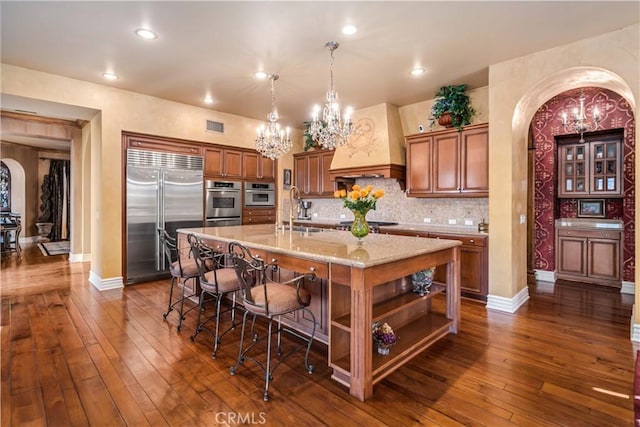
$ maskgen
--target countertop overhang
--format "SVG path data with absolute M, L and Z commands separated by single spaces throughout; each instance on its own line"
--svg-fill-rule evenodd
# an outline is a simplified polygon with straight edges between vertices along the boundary
M 359 245 L 356 238 L 349 232 L 329 229 L 309 231 L 292 231 L 280 229 L 276 230 L 275 225 L 252 225 L 221 227 L 202 227 L 178 229 L 178 233 L 188 234 L 192 233 L 204 239 L 212 239 L 225 242 L 237 241 L 253 248 L 302 257 L 313 260 L 363 268 L 384 264 L 424 254 L 431 253 L 461 245 L 461 241 L 453 240 L 379 234 L 370 234 L 363 239 L 363 244 Z
M 380 231 L 383 233 L 395 230 L 402 231 L 414 231 L 417 233 L 432 233 L 458 235 L 475 236 L 489 236 L 489 233 L 479 231 L 477 226 L 448 225 L 424 224 L 416 224 L 401 223 L 391 226 L 380 226 Z M 341 221 L 346 221 L 329 218 L 314 218 L 310 219 L 295 219 L 294 222 L 297 225 L 313 227 L 313 226 L 330 227 L 335 227 L 339 226 Z

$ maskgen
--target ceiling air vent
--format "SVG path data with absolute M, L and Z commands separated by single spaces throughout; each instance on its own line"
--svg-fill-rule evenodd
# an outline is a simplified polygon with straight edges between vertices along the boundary
M 219 134 L 224 134 L 224 124 L 225 123 L 208 120 L 206 122 L 206 130 L 212 132 L 221 133 Z

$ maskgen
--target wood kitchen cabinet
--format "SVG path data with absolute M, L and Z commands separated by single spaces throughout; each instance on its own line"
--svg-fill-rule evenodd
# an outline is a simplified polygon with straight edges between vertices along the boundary
M 563 144 L 558 144 L 558 197 L 563 198 L 597 197 L 601 198 L 612 197 L 622 197 L 621 139 L 617 136 L 599 139 L 585 143 Z
M 453 234 L 437 233 L 424 231 L 420 232 L 405 230 L 385 229 L 384 232 L 390 234 L 432 238 L 441 239 L 458 240 L 462 242 L 460 249 L 460 268 L 461 280 L 460 282 L 461 296 L 486 302 L 488 291 L 488 236 Z M 436 268 L 434 279 L 435 282 L 442 283 L 446 280 L 445 272 L 445 268 Z
M 275 182 L 276 161 L 262 155 L 256 152 L 242 152 L 242 174 L 244 179 L 253 181 Z
M 407 136 L 407 170 L 406 175 L 408 196 L 419 197 L 488 197 L 488 124 L 483 124 L 465 127 L 461 133 L 455 129 Z
M 231 179 L 242 179 L 242 151 L 228 148 L 214 147 L 207 147 L 205 150 L 205 176 L 210 177 L 221 177 Z
M 556 230 L 556 262 L 557 278 L 561 279 L 619 287 L 621 286 L 621 248 L 622 232 L 618 230 L 589 230 L 559 226 Z
M 276 224 L 276 209 L 272 207 L 270 208 L 244 208 L 242 211 L 242 225 L 261 224 Z
M 183 141 L 164 137 L 130 133 L 123 132 L 122 139 L 125 148 L 156 151 L 178 154 L 182 154 L 198 156 L 202 155 L 202 150 L 199 145 L 186 143 Z
M 311 198 L 326 198 L 333 197 L 333 193 L 335 188 L 335 183 L 331 181 L 329 172 L 332 160 L 335 153 L 333 150 L 320 150 L 309 152 L 294 154 L 294 184 L 299 188 L 302 197 Z

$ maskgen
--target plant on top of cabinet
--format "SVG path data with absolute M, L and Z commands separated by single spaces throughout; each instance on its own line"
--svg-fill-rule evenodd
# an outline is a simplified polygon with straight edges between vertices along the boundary
M 305 130 L 303 135 L 304 137 L 304 150 L 305 152 L 310 150 L 310 149 L 319 147 L 319 143 L 314 139 L 312 135 L 309 131 L 310 130 L 311 122 L 307 121 L 304 122 L 305 126 Z M 322 127 L 326 127 L 326 123 L 323 121 L 321 121 Z
M 437 120 L 442 126 L 453 127 L 461 131 L 464 125 L 469 125 L 473 116 L 476 112 L 474 108 L 470 105 L 470 100 L 465 91 L 467 86 L 463 84 L 461 85 L 450 85 L 441 87 L 435 94 L 436 100 L 431 110 L 431 126 L 432 128 Z M 439 121 L 446 113 L 450 113 L 451 121 L 450 126 Z

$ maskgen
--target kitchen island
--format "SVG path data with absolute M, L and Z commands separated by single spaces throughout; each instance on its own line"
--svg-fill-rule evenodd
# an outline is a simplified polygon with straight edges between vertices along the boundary
M 366 236 L 361 246 L 350 232 L 299 227 L 294 227 L 294 231 L 275 229 L 274 224 L 228 227 L 179 229 L 182 243 L 185 235 L 192 232 L 219 250 L 225 250 L 228 242 L 239 241 L 268 262 L 276 263 L 283 269 L 303 273 L 314 271 L 329 291 L 314 295 L 317 313 L 327 326 L 328 362 L 333 371 L 332 378 L 348 387 L 354 397 L 364 400 L 372 395 L 374 385 L 435 342 L 450 333 L 457 333 L 460 317 L 460 296 L 459 241 L 375 234 Z M 446 284 L 433 286 L 429 294 L 419 296 L 411 291 L 411 274 L 435 265 L 446 265 Z M 372 339 L 372 322 L 390 323 L 400 338 L 387 357 L 375 354 Z M 433 301 L 435 297 L 443 300 L 442 309 Z

